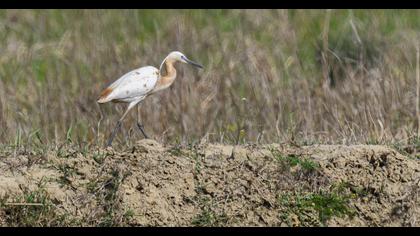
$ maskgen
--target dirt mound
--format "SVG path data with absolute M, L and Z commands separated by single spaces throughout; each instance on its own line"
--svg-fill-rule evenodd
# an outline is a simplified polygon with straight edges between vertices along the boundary
M 121 152 L 111 149 L 81 150 L 69 147 L 39 152 L 23 152 L 15 154 L 5 151 L 0 154 L 0 225 L 75 225 L 192 226 L 316 226 L 320 225 L 335 226 L 418 226 L 419 211 L 420 161 L 402 155 L 392 149 L 382 146 L 313 146 L 297 147 L 276 144 L 257 146 L 252 145 L 236 146 L 209 144 L 186 147 L 174 146 L 164 146 L 152 140 L 141 140 L 133 147 Z

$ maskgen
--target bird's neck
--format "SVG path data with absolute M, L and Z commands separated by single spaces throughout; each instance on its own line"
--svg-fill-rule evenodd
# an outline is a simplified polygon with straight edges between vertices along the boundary
M 174 81 L 176 77 L 176 70 L 174 66 L 174 61 L 170 60 L 166 60 L 165 63 L 166 74 L 164 75 L 161 74 L 159 81 L 158 79 L 157 85 L 155 91 L 161 90 L 169 87 Z

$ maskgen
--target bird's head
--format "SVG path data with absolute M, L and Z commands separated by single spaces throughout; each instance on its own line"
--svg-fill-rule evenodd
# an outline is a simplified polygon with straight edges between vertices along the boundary
M 178 51 L 173 51 L 168 55 L 166 60 L 178 61 L 181 62 L 195 66 L 199 68 L 203 68 L 204 67 L 200 64 L 196 62 L 190 60 L 182 53 Z

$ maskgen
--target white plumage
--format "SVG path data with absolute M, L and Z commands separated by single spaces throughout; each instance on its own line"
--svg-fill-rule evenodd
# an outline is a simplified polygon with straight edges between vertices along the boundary
M 121 102 L 125 102 L 129 103 L 144 99 L 150 92 L 154 89 L 159 77 L 159 70 L 152 66 L 146 66 L 134 70 L 127 73 L 114 82 L 104 91 L 111 90 L 107 96 L 99 99 L 98 102 L 101 103 L 105 103 L 111 101 Z

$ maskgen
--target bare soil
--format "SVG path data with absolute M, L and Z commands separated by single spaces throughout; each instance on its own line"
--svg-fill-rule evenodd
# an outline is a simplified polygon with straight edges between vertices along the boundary
M 153 140 L 137 141 L 135 146 L 124 151 L 117 151 L 111 148 L 84 151 L 69 147 L 41 152 L 28 151 L 15 154 L 5 151 L 0 155 L 0 225 L 7 226 L 25 225 L 38 226 L 70 225 L 131 226 L 419 226 L 420 210 L 420 163 L 418 159 L 402 155 L 389 147 L 371 145 L 349 146 L 330 145 L 296 146 L 278 144 L 233 146 L 214 144 L 202 144 L 188 147 L 164 146 Z

